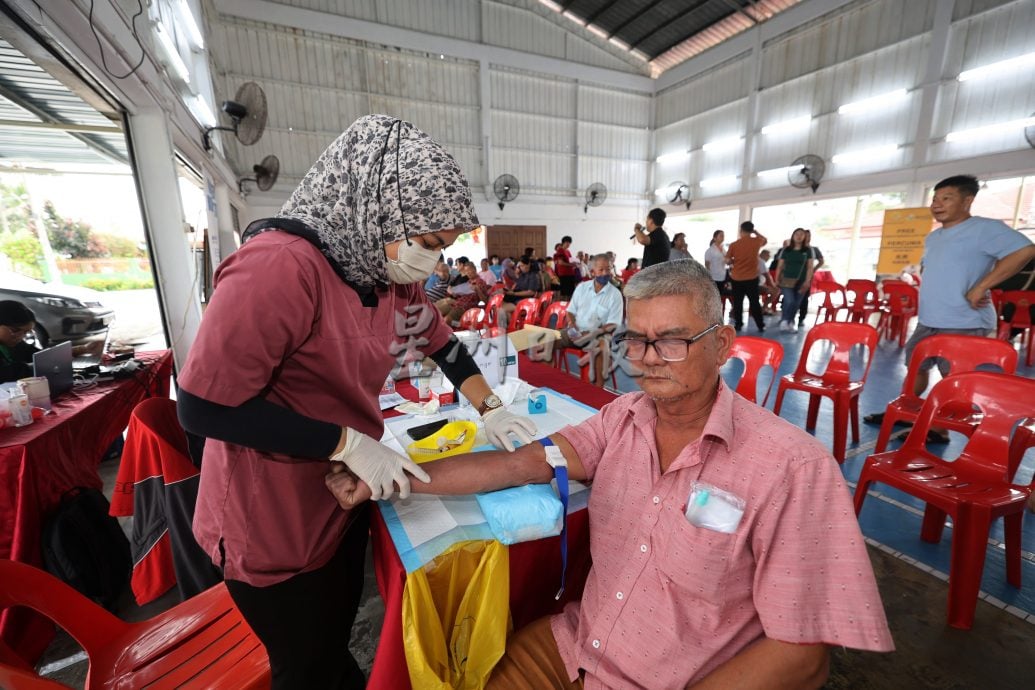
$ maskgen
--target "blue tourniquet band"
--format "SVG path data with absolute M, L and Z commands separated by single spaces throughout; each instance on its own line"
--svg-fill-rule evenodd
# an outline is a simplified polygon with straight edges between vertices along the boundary
M 562 527 L 560 538 L 562 568 L 560 588 L 555 596 L 555 600 L 559 600 L 563 593 L 565 586 L 568 550 L 567 535 L 567 516 L 569 501 L 569 483 L 567 466 L 563 465 L 554 466 L 554 474 L 562 506 Z M 539 440 L 540 444 L 547 447 L 556 445 L 547 437 Z

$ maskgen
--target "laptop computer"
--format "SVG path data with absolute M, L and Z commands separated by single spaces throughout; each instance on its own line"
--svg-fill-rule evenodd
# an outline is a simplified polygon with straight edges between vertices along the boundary
M 52 398 L 72 389 L 74 382 L 72 360 L 72 346 L 70 342 L 65 342 L 33 354 L 34 375 L 47 377 L 51 394 Z

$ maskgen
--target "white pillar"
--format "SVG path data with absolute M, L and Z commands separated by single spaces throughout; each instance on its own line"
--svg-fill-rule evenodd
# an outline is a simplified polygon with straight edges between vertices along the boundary
M 233 223 L 233 213 L 230 198 L 230 188 L 224 184 L 216 182 L 215 187 L 216 211 L 221 262 L 239 246 L 239 238 L 236 234 Z
M 155 108 L 127 116 L 144 222 L 156 275 L 156 283 L 167 337 L 172 344 L 175 365 L 178 370 L 185 364 L 188 351 L 196 335 L 201 319 L 200 303 L 194 277 L 196 266 L 186 240 L 183 214 L 174 162 L 174 153 L 166 114 Z

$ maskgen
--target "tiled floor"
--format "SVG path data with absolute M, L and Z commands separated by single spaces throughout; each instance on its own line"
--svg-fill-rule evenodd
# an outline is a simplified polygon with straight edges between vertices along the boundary
M 921 502 L 880 485 L 867 500 L 861 519 L 899 652 L 891 655 L 864 654 L 847 650 L 835 650 L 828 688 L 1015 688 L 1031 684 L 1024 669 L 1035 639 L 1035 515 L 1025 515 L 1023 557 L 1023 588 L 1017 590 L 1005 583 L 1001 524 L 994 527 L 990 541 L 975 628 L 969 632 L 953 630 L 943 625 L 951 529 L 937 546 L 919 540 Z M 898 394 L 905 371 L 902 350 L 894 343 L 879 345 L 860 404 L 862 414 L 879 411 Z M 370 669 L 384 612 L 377 593 L 369 558 L 365 595 L 353 633 L 352 650 L 365 668 Z M 850 444 L 843 470 L 852 490 L 866 456 L 874 445 L 879 427 L 862 424 L 860 444 Z M 805 334 L 778 334 L 775 319 L 763 337 L 778 339 L 786 350 L 779 376 L 793 371 Z M 801 426 L 805 423 L 806 395 L 790 392 L 785 399 L 781 416 Z M 137 608 L 127 594 L 118 615 L 139 620 L 176 602 L 172 594 L 145 609 Z M 84 686 L 86 663 L 80 660 L 51 676 L 75 688 Z M 66 658 L 77 650 L 73 642 L 61 637 L 48 652 L 45 663 Z M 815 436 L 829 445 L 831 441 L 829 402 L 824 402 Z M 1035 451 L 1029 451 L 1018 477 L 1024 482 L 1030 482 L 1035 465 Z M 963 446 L 962 437 L 956 437 L 944 449 L 944 457 L 954 457 Z M 635 382 L 619 370 L 618 387 L 622 392 L 636 390 Z M 722 374 L 733 385 L 739 376 L 739 363 L 731 363 Z M 116 467 L 105 467 L 107 485 L 112 485 Z M 1020 367 L 1019 375 L 1035 376 L 1035 368 Z M 748 325 L 743 335 L 756 335 Z

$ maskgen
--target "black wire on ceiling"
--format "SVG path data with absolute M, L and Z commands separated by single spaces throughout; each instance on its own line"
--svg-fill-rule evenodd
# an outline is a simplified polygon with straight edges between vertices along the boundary
M 97 43 L 103 69 L 110 77 L 120 80 L 125 79 L 133 75 L 142 64 L 145 58 L 146 53 L 138 35 L 135 23 L 137 19 L 144 11 L 142 0 L 137 0 L 138 4 L 138 11 L 131 17 L 131 26 L 132 34 L 141 50 L 141 54 L 140 58 L 134 66 L 124 75 L 116 75 L 107 66 L 103 47 L 93 21 L 94 4 L 94 0 L 89 0 L 88 21 L 92 33 Z

